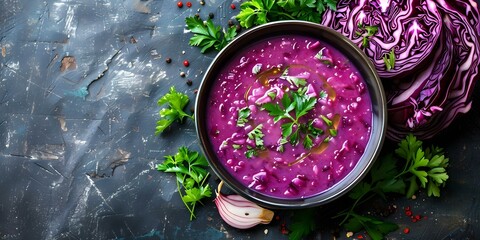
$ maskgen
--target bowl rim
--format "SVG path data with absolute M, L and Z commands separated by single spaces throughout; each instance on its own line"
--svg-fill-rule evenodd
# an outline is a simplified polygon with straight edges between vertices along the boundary
M 194 115 L 196 132 L 202 150 L 213 172 L 231 189 L 238 194 L 264 207 L 280 209 L 290 209 L 312 207 L 326 204 L 340 197 L 353 188 L 360 180 L 364 178 L 379 155 L 385 139 L 387 119 L 386 99 L 382 84 L 373 64 L 363 51 L 350 40 L 339 33 L 327 27 L 315 23 L 299 20 L 283 20 L 264 24 L 247 30 L 228 43 L 215 57 L 207 69 L 199 86 L 196 98 Z M 346 176 L 324 191 L 310 197 L 290 199 L 278 198 L 257 192 L 245 186 L 228 173 L 221 163 L 216 163 L 218 158 L 209 141 L 206 126 L 206 103 L 209 97 L 209 90 L 217 75 L 219 67 L 227 63 L 229 58 L 238 50 L 253 44 L 249 39 L 254 38 L 260 40 L 281 35 L 302 35 L 319 38 L 320 41 L 326 41 L 353 61 L 367 85 L 372 103 L 372 128 L 366 148 L 356 165 Z

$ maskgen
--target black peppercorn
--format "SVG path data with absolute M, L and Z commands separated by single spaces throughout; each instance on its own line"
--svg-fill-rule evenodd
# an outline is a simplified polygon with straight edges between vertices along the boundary
M 183 77 L 187 76 L 186 75 L 185 72 L 181 71 L 183 72 L 180 72 L 180 76 Z
M 166 60 L 166 63 L 171 63 L 172 61 L 172 59 L 170 58 L 166 58 L 165 62 Z
M 213 19 L 214 18 L 214 14 L 213 13 L 209 13 L 208 15 L 209 19 Z
M 234 24 L 233 20 L 229 19 L 231 20 L 228 20 L 228 26 L 231 27 L 234 25 Z
M 188 79 L 186 82 L 186 83 L 188 86 L 192 86 L 193 83 L 191 79 Z

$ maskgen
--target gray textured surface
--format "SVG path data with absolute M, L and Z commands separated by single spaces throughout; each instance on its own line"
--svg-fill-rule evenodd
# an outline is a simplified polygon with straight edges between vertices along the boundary
M 234 230 L 221 222 L 213 202 L 207 200 L 197 213 L 198 218 L 190 223 L 188 214 L 178 196 L 173 178 L 169 175 L 157 172 L 152 166 L 162 161 L 164 155 L 175 153 L 178 147 L 185 145 L 196 151 L 199 147 L 192 122 L 176 126 L 175 130 L 157 137 L 153 135 L 159 108 L 155 101 L 172 86 L 194 98 L 194 91 L 215 53 L 203 55 L 196 49 L 188 46 L 189 33 L 184 30 L 184 18 L 199 12 L 201 16 L 207 16 L 209 12 L 215 13 L 215 21 L 224 25 L 238 10 L 229 9 L 230 1 L 206 1 L 205 7 L 192 0 L 193 7 L 178 9 L 174 0 L 74 1 L 5 0 L 0 3 L 0 125 L 0 239 L 226 239 L 287 239 L 280 232 L 280 225 L 288 216 L 289 212 L 279 212 L 283 220 L 245 231 Z M 420 195 L 417 200 L 396 200 L 398 211 L 389 219 L 411 228 L 411 233 L 406 235 L 398 231 L 389 236 L 394 239 L 475 239 L 480 232 L 479 187 L 480 183 L 478 159 L 480 144 L 480 100 L 477 96 L 469 114 L 457 120 L 451 128 L 437 138 L 437 142 L 446 148 L 451 161 L 450 179 L 441 199 L 429 199 Z M 409 205 L 419 214 L 426 215 L 428 219 L 415 224 L 405 217 L 401 208 Z M 314 238 L 330 239 L 330 229 L 326 228 Z M 74 59 L 76 65 L 68 67 L 61 62 Z M 186 68 L 181 64 L 184 59 L 190 60 L 191 66 Z M 190 88 L 185 84 L 188 78 L 194 82 Z M 181 71 L 186 71 L 187 78 L 178 77 Z M 164 63 L 167 57 L 174 59 L 171 64 Z

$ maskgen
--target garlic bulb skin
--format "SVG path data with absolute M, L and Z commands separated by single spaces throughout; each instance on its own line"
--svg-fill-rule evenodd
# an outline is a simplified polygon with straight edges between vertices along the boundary
M 222 195 L 220 191 L 223 184 L 223 180 L 219 185 L 216 194 L 215 203 L 218 209 L 220 215 L 223 220 L 229 225 L 236 228 L 241 229 L 247 229 L 255 226 L 259 224 L 266 224 L 270 223 L 274 216 L 274 212 L 270 210 L 263 208 L 252 202 L 238 195 Z

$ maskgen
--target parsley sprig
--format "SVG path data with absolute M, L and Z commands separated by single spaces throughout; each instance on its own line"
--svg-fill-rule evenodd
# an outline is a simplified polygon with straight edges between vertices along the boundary
M 206 181 L 210 173 L 207 171 L 208 163 L 204 156 L 200 155 L 198 152 L 192 151 L 185 147 L 180 147 L 175 155 L 166 155 L 163 163 L 155 165 L 157 170 L 168 173 L 174 173 L 176 176 L 177 189 L 184 204 L 190 213 L 190 220 L 196 217 L 194 213 L 197 203 L 201 203 L 201 200 L 211 196 L 212 192 L 210 186 L 207 181 Z
M 376 161 L 366 178 L 352 189 L 348 196 L 353 202 L 350 208 L 333 217 L 334 218 L 344 217 L 339 224 L 346 230 L 354 232 L 365 230 L 373 240 L 379 240 L 384 238 L 387 234 L 399 228 L 395 223 L 383 220 L 374 216 L 360 214 L 355 211 L 359 206 L 367 202 L 371 199 L 379 196 L 386 200 L 387 194 L 402 194 L 409 198 L 418 192 L 419 188 L 423 188 L 427 190 L 427 196 L 440 197 L 440 187 L 444 186 L 449 177 L 446 170 L 449 160 L 445 156 L 442 148 L 434 146 L 424 148 L 423 143 L 411 134 L 398 143 L 394 153 L 385 151 L 381 154 L 380 158 Z M 314 230 L 302 219 L 307 217 L 313 221 L 312 216 L 301 212 L 298 213 L 299 217 L 295 217 L 296 211 L 290 227 L 289 240 L 295 240 L 308 235 Z
M 174 86 L 172 86 L 169 92 L 160 98 L 157 103 L 161 106 L 168 103 L 168 107 L 160 110 L 159 114 L 161 118 L 157 121 L 155 134 L 157 135 L 161 133 L 171 125 L 175 121 L 183 122 L 184 118 L 186 117 L 194 119 L 193 115 L 188 114 L 183 110 L 189 102 L 189 98 L 188 95 L 178 92 L 176 90 Z
M 302 20 L 319 23 L 321 20 L 322 13 L 328 8 L 336 10 L 337 0 L 249 0 L 242 3 L 240 12 L 236 17 L 242 27 L 249 28 L 253 26 L 280 20 Z
M 375 163 L 370 172 L 368 179 L 363 181 L 359 184 L 349 193 L 349 197 L 355 201 L 351 208 L 346 212 L 338 215 L 345 215 L 344 219 L 341 224 L 345 223 L 344 227 L 351 231 L 359 231 L 361 225 L 367 231 L 372 239 L 383 239 L 384 235 L 397 229 L 393 223 L 385 222 L 370 216 L 360 216 L 354 212 L 355 208 L 369 199 L 375 196 L 380 196 L 385 198 L 387 193 L 393 193 L 404 194 L 410 199 L 419 189 L 419 187 L 426 188 L 428 196 L 440 197 L 440 187 L 444 185 L 448 177 L 446 170 L 448 163 L 448 158 L 444 157 L 443 149 L 434 146 L 423 148 L 423 142 L 419 140 L 411 134 L 410 134 L 398 144 L 394 154 L 388 154 Z M 395 165 L 400 162 L 404 162 L 404 166 L 400 169 Z
M 187 17 L 186 20 L 187 27 L 194 35 L 190 38 L 189 43 L 192 46 L 197 46 L 201 48 L 201 53 L 204 53 L 209 50 L 213 48 L 217 50 L 221 50 L 224 47 L 235 37 L 237 33 L 235 28 L 231 27 L 226 30 L 222 31 L 221 27 L 214 24 L 210 18 L 204 22 L 201 18 L 197 17 Z
M 294 146 L 298 144 L 303 139 L 303 144 L 306 149 L 310 149 L 313 145 L 312 138 L 317 136 L 323 132 L 323 130 L 315 128 L 312 121 L 301 122 L 300 119 L 311 111 L 317 102 L 315 97 L 311 97 L 306 94 L 307 88 L 298 88 L 297 91 L 286 92 L 279 103 L 270 102 L 262 105 L 263 108 L 274 118 L 274 122 L 276 123 L 284 119 L 284 121 L 281 125 L 283 143 L 289 142 Z

